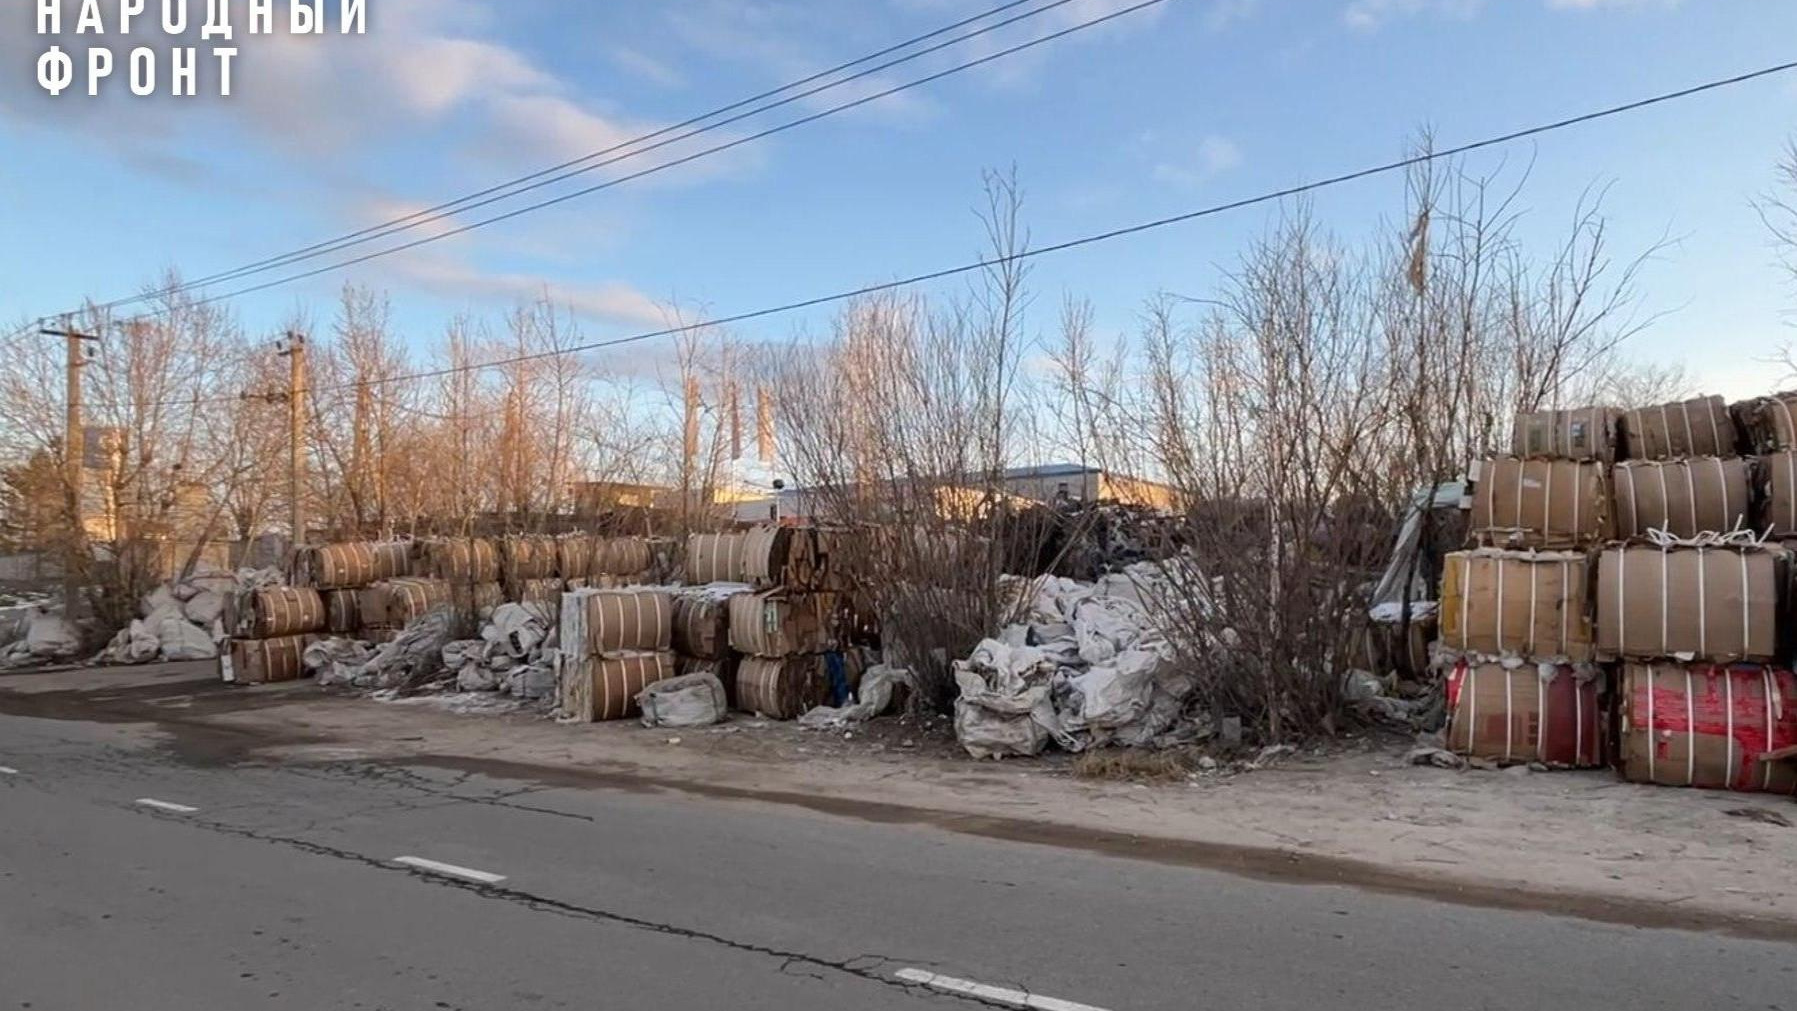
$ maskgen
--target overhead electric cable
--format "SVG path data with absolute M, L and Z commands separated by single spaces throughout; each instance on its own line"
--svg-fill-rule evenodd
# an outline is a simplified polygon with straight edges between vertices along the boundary
M 744 322 L 962 275 L 1292 197 L 1585 124 L 1797 69 L 1797 60 L 1752 71 L 1437 150 L 1433 150 L 1256 195 L 1125 226 L 1003 256 L 986 259 L 773 306 L 560 349 L 320 388 L 321 392 L 439 377 L 616 347 L 717 326 Z
M 329 254 L 451 218 L 456 214 L 500 202 L 718 129 L 853 82 L 1076 2 L 1072 0 L 1056 0 L 898 58 L 674 136 L 668 135 L 834 75 L 1037 0 L 1012 0 L 1002 5 L 790 83 L 541 170 L 341 236 L 221 272 L 104 303 L 94 308 L 106 310 L 249 276 Z M 637 145 L 656 140 L 646 148 Z

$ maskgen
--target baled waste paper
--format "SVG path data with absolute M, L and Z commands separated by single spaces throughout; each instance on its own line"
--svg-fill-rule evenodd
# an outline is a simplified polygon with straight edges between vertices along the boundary
M 1621 676 L 1620 768 L 1626 780 L 1673 786 L 1797 794 L 1797 676 L 1787 670 L 1748 664 L 1719 665 L 1664 663 L 1625 663 Z
M 1569 410 L 1547 410 L 1517 414 L 1514 421 L 1511 454 L 1520 458 L 1553 458 L 1611 463 L 1617 458 L 1620 439 L 1621 412 L 1615 408 L 1586 407 Z
M 671 651 L 628 651 L 575 657 L 562 653 L 558 660 L 559 703 L 558 714 L 561 719 L 572 722 L 595 722 L 626 719 L 638 712 L 637 697 L 651 685 L 676 676 L 675 657 Z
M 1788 555 L 1783 549 L 1753 542 L 1750 535 L 1738 542 L 1720 538 L 1705 542 L 1667 540 L 1661 544 L 1617 544 L 1606 548 L 1600 557 L 1596 595 L 1598 651 L 1607 658 L 1693 660 L 1724 664 L 1739 661 L 1772 662 L 1783 656 L 1782 648 L 1788 640 L 1781 622 L 1788 583 Z
M 1450 649 L 1481 657 L 1521 656 L 1580 663 L 1593 659 L 1594 637 L 1589 612 L 1589 556 L 1579 552 L 1531 552 L 1480 549 L 1449 554 L 1444 560 L 1439 617 L 1441 640 Z
M 1608 699 L 1603 671 L 1595 665 L 1528 662 L 1512 657 L 1502 661 L 1476 662 L 1461 660 L 1447 676 L 1446 691 L 1451 715 L 1447 733 L 1448 747 L 1458 754 L 1505 764 L 1541 763 L 1562 768 L 1597 768 L 1606 764 L 1608 753 L 1605 730 Z
M 223 682 L 244 685 L 257 685 L 292 681 L 303 677 L 306 671 L 305 652 L 317 639 L 316 635 L 307 634 L 263 639 L 232 639 L 223 653 L 219 654 L 220 675 Z
M 294 564 L 295 583 L 322 590 L 361 587 L 378 581 L 408 576 L 411 571 L 411 543 L 404 541 L 329 544 L 304 547 L 296 550 Z
M 1500 457 L 1481 461 L 1474 472 L 1471 499 L 1470 531 L 1481 543 L 1495 547 L 1563 549 L 1589 547 L 1609 539 L 1613 533 L 1608 467 L 1597 461 L 1523 459 Z
M 1651 530 L 1663 530 L 1678 538 L 1695 538 L 1707 532 L 1728 531 L 1744 525 L 1753 519 L 1751 495 L 1752 470 L 1746 459 L 1706 457 L 1666 461 L 1631 461 L 1616 465 L 1612 472 L 1617 538 L 1628 539 L 1647 536 Z
M 1691 457 L 1735 455 L 1738 439 L 1737 428 L 1723 397 L 1713 395 L 1627 411 L 1623 419 L 1627 458 L 1639 460 L 1667 460 Z

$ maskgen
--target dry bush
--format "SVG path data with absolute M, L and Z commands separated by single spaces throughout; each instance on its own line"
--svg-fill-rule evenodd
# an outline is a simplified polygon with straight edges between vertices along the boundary
M 1339 688 L 1365 633 L 1367 595 L 1389 557 L 1399 521 L 1411 501 L 1464 473 L 1469 462 L 1500 447 L 1514 411 L 1565 405 L 1616 380 L 1619 345 L 1643 325 L 1632 313 L 1639 260 L 1612 264 L 1598 206 L 1581 202 L 1565 241 L 1544 261 L 1530 259 L 1516 235 L 1516 189 L 1499 196 L 1491 179 L 1424 169 L 1412 176 L 1406 224 L 1363 252 L 1325 236 L 1304 206 L 1289 208 L 1207 299 L 1154 298 L 1146 307 L 1137 346 L 1122 367 L 1108 368 L 1084 332 L 1081 313 L 1067 313 L 1055 355 L 1058 381 L 1086 427 L 1082 445 L 1106 466 L 1156 475 L 1174 485 L 1183 505 L 1177 552 L 1161 568 L 1173 592 L 1158 595 L 1156 616 L 1198 686 L 1193 705 L 1216 721 L 1238 717 L 1250 739 L 1271 744 L 1331 731 L 1339 711 Z M 1437 574 L 1417 572 L 1426 586 Z
M 767 381 L 776 388 L 785 458 L 803 491 L 802 512 L 852 529 L 858 551 L 853 575 L 881 619 L 882 640 L 893 660 L 912 667 L 920 677 L 924 702 L 945 708 L 954 695 L 950 664 L 1004 624 L 1018 604 L 1001 584 L 1007 558 L 1029 553 L 1041 527 L 1016 521 L 1003 473 L 1018 451 L 1019 372 L 1028 344 L 1023 331 L 1025 269 L 1015 255 L 1026 247 L 1019 220 L 1020 198 L 1013 177 L 988 176 L 984 215 L 994 262 L 964 299 L 936 308 L 920 297 L 879 296 L 854 303 L 839 315 L 830 339 L 799 344 L 767 362 Z

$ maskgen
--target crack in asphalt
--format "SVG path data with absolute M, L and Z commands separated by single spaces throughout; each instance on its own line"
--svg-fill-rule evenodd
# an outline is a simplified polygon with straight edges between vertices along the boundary
M 342 848 L 290 836 L 276 835 L 212 820 L 130 806 L 126 810 L 172 824 L 192 826 L 220 834 L 291 848 L 302 852 L 358 864 L 387 873 L 398 873 L 441 887 L 465 891 L 490 900 L 509 902 L 534 911 L 549 913 L 583 921 L 609 923 L 647 932 L 721 946 L 745 953 L 780 960 L 779 974 L 824 979 L 816 971 L 795 971 L 800 969 L 833 971 L 929 1000 L 950 1000 L 965 1004 L 1015 1011 L 1014 1005 L 969 995 L 943 991 L 883 975 L 878 969 L 898 961 L 881 955 L 865 954 L 841 960 L 735 939 L 720 934 L 573 903 L 498 884 L 483 883 L 434 874 Z
M 458 787 L 466 784 L 475 774 L 471 772 L 458 772 L 453 780 L 440 784 L 407 769 L 361 763 L 346 763 L 320 767 L 320 772 L 314 772 L 288 767 L 272 767 L 289 774 L 322 781 L 357 781 L 412 790 L 430 796 L 457 802 L 478 804 L 581 821 L 596 824 L 599 819 L 591 815 L 526 804 L 511 803 L 509 799 L 545 791 L 544 787 L 529 785 L 484 796 L 469 796 L 452 792 Z

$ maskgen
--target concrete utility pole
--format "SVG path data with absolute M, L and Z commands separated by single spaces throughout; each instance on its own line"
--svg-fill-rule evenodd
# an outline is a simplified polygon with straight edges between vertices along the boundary
M 64 618 L 71 621 L 77 620 L 82 566 L 80 555 L 86 540 L 82 510 L 85 442 L 83 425 L 81 372 L 90 357 L 88 342 L 98 344 L 99 336 L 75 332 L 66 318 L 62 329 L 40 329 L 42 335 L 65 338 L 66 344 L 65 466 L 66 502 L 71 522 L 70 540 L 65 561 L 64 596 Z
M 277 343 L 278 353 L 290 359 L 290 383 L 287 395 L 290 427 L 289 469 L 290 519 L 292 548 L 297 549 L 305 544 L 305 520 L 302 489 L 304 481 L 305 465 L 304 433 L 305 429 L 305 407 L 307 391 L 306 352 L 306 337 L 302 334 L 290 331 L 283 342 Z

